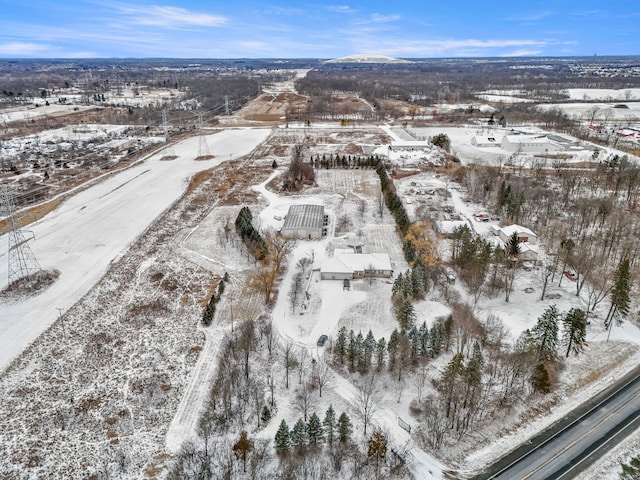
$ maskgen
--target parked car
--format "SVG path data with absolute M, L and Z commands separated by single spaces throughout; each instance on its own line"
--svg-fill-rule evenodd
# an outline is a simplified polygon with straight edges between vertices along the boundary
M 323 335 L 320 336 L 317 342 L 317 344 L 319 347 L 323 347 L 328 339 L 328 336 L 323 334 Z

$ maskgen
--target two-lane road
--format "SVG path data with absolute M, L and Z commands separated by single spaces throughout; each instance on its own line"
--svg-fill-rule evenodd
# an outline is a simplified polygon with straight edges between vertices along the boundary
M 582 410 L 576 419 L 568 419 L 560 422 L 492 466 L 484 473 L 474 478 L 474 480 L 554 480 L 574 478 L 596 461 L 611 448 L 640 426 L 640 373 L 637 368 L 632 374 L 627 376 L 613 388 L 607 390 L 599 395 Z

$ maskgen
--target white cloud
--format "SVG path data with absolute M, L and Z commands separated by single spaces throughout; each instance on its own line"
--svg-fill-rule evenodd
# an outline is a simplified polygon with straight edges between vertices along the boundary
M 0 44 L 0 55 L 20 56 L 31 55 L 35 55 L 40 54 L 44 52 L 49 51 L 50 47 L 46 45 L 33 43 L 12 42 L 8 43 Z
M 190 26 L 209 27 L 217 27 L 227 23 L 228 19 L 223 16 L 190 11 L 180 7 L 152 5 L 144 8 L 136 7 L 117 7 L 123 14 L 131 16 L 134 23 L 141 25 L 156 26 L 171 28 L 181 28 Z
M 355 9 L 349 6 L 345 5 L 335 6 L 336 5 L 326 6 L 327 11 L 328 10 L 337 13 L 355 13 L 356 11 Z
M 303 9 L 291 7 L 293 8 L 287 8 L 275 6 L 276 7 L 271 7 L 266 13 L 270 14 L 283 15 L 299 15 L 304 13 Z
M 396 21 L 400 19 L 400 15 L 395 14 L 391 15 L 383 15 L 375 13 L 371 15 L 371 21 L 377 23 L 385 23 L 392 22 Z

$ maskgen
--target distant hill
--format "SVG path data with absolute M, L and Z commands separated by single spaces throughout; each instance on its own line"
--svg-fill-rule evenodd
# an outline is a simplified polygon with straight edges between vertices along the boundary
M 400 59 L 383 55 L 371 54 L 356 54 L 347 56 L 326 61 L 325 63 L 376 63 L 380 64 L 395 63 L 414 63 L 407 60 Z

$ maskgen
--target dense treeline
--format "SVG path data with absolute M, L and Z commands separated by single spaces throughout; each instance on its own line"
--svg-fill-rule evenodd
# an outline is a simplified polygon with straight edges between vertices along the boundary
M 267 255 L 267 246 L 265 241 L 261 235 L 253 225 L 253 217 L 249 208 L 245 206 L 241 208 L 241 209 L 235 221 L 235 225 L 236 231 L 244 243 L 257 260 L 261 260 Z
M 356 92 L 379 110 L 376 99 L 397 99 L 426 106 L 441 103 L 457 103 L 474 100 L 477 92 L 488 90 L 519 90 L 520 96 L 546 101 L 557 101 L 567 98 L 564 88 L 631 88 L 640 85 L 636 75 L 624 75 L 624 71 L 635 67 L 633 59 L 576 59 L 572 62 L 559 62 L 547 61 L 542 64 L 537 60 L 518 59 L 497 62 L 468 60 L 462 61 L 429 60 L 408 64 L 326 64 L 309 72 L 307 76 L 296 81 L 298 90 L 312 96 L 314 100 L 310 112 L 321 113 L 327 108 L 331 108 L 332 98 L 336 92 Z M 598 74 L 608 68 L 614 69 L 619 75 Z M 601 64 L 603 68 L 595 68 L 595 64 Z
M 569 268 L 575 276 L 569 280 L 574 282 L 576 295 L 583 294 L 587 302 L 587 310 L 590 314 L 607 296 L 614 283 L 614 273 L 622 260 L 628 260 L 632 273 L 640 254 L 640 246 L 635 240 L 640 234 L 640 167 L 624 156 L 612 155 L 585 169 L 566 168 L 562 161 L 545 162 L 542 158 L 540 168 L 534 168 L 531 175 L 521 175 L 517 166 L 511 169 L 476 166 L 460 169 L 459 178 L 467 188 L 472 199 L 489 207 L 507 223 L 517 223 L 532 229 L 544 242 L 548 260 L 541 270 L 544 286 L 554 282 L 561 284 L 566 277 L 562 274 Z
M 377 155 L 362 156 L 356 155 L 322 154 L 324 155 L 311 156 L 310 162 L 315 168 L 322 169 L 369 169 L 377 167 L 381 160 Z
M 216 308 L 216 304 L 219 302 L 224 291 L 226 282 L 228 282 L 229 278 L 226 272 L 224 276 L 219 282 L 214 292 L 211 296 L 203 312 L 202 321 L 203 326 L 209 326 L 213 320 L 215 314 Z

